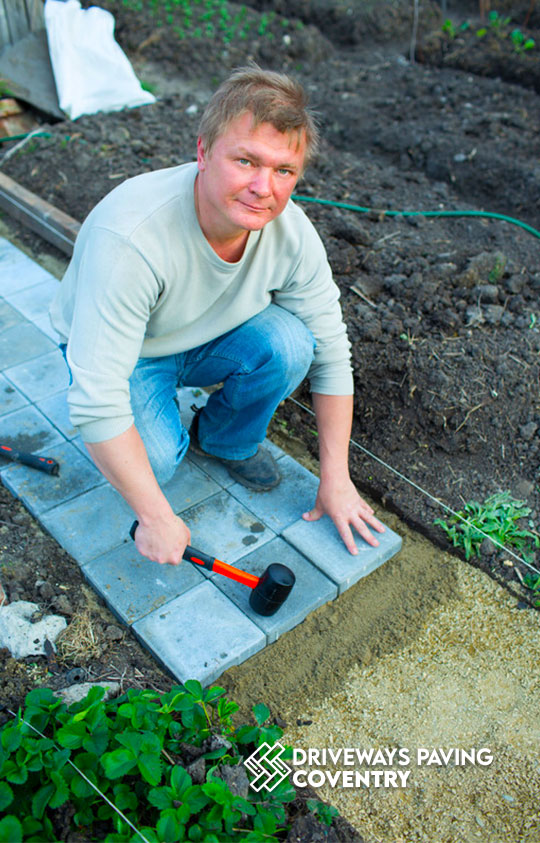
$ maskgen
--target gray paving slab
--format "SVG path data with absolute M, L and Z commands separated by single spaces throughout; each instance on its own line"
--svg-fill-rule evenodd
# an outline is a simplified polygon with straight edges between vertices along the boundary
M 42 452 L 34 452 L 55 459 L 59 464 L 59 475 L 49 475 L 24 465 L 14 465 L 3 473 L 3 481 L 13 494 L 21 499 L 34 516 L 38 517 L 43 513 L 91 489 L 104 483 L 103 477 L 87 457 L 86 459 L 71 443 L 65 442 L 51 447 Z
M 59 431 L 32 405 L 28 404 L 20 409 L 0 417 L 0 442 L 22 451 L 33 452 L 44 451 L 65 441 Z M 4 466 L 3 460 L 0 470 L 13 464 L 7 462 Z
M 40 318 L 47 316 L 51 302 L 58 290 L 59 286 L 59 282 L 55 277 L 48 273 L 44 280 L 28 288 L 14 292 L 8 293 L 4 295 L 5 300 L 18 311 L 27 319 L 33 322 Z
M 5 241 L 0 244 L 0 295 L 5 296 L 43 282 L 50 277 L 50 273 L 18 249 Z
M 88 562 L 83 568 L 84 574 L 116 615 L 129 625 L 204 581 L 204 575 L 187 562 L 177 566 L 155 564 L 139 554 L 133 541 L 120 546 L 109 552 Z
M 1 332 L 20 324 L 24 321 L 23 315 L 13 307 L 7 303 L 4 299 L 0 299 L 0 332 Z
M 301 519 L 283 531 L 282 536 L 308 558 L 330 578 L 337 584 L 339 594 L 370 573 L 398 552 L 401 548 L 402 538 L 387 527 L 385 533 L 376 535 L 380 545 L 374 548 L 358 537 L 356 542 L 359 552 L 356 556 L 350 554 L 341 541 L 333 524 L 328 516 L 324 516 L 317 522 L 308 522 Z
M 170 481 L 163 486 L 163 491 L 172 508 L 176 512 L 182 511 L 219 492 L 221 487 L 199 468 L 189 461 L 183 460 Z
M 20 393 L 4 376 L 3 374 L 0 374 L 0 416 L 13 412 L 15 410 L 20 408 L 29 403 L 27 398 Z
M 315 502 L 319 482 L 317 477 L 300 465 L 291 456 L 284 456 L 278 459 L 278 463 L 282 476 L 282 481 L 276 488 L 263 494 L 251 491 L 237 482 L 229 488 L 229 493 L 243 504 L 276 532 L 279 533 L 299 519 L 304 511 L 312 508 Z
M 34 402 L 66 389 L 69 384 L 69 373 L 62 354 L 57 347 L 55 350 L 14 366 L 5 368 L 4 375 L 25 395 Z
M 190 678 L 198 679 L 203 685 L 210 685 L 227 669 L 244 661 L 266 645 L 266 635 L 232 603 L 209 579 L 134 623 L 132 628 L 159 661 L 165 665 L 181 683 Z
M 35 402 L 38 408 L 60 431 L 68 440 L 74 440 L 78 435 L 78 430 L 71 423 L 69 416 L 69 410 L 67 402 L 67 389 L 51 396 Z M 86 449 L 82 452 L 87 455 Z
M 25 322 L 20 325 L 16 325 L 0 333 L 0 370 L 4 370 L 10 367 L 51 352 L 58 347 L 32 323 Z
M 37 318 L 32 323 L 43 333 L 54 342 L 57 347 L 59 340 L 59 336 L 57 331 L 53 328 L 48 315 Z
M 309 613 L 336 597 L 338 593 L 337 585 L 287 542 L 280 538 L 277 537 L 241 560 L 241 569 L 260 577 L 269 565 L 276 562 L 288 566 L 295 574 L 296 582 L 285 603 L 273 616 L 265 617 L 257 614 L 249 606 L 250 589 L 232 580 L 217 575 L 211 579 L 255 624 L 265 632 L 269 644 L 275 641 L 279 636 L 293 628 L 303 621 Z
M 226 492 L 222 491 L 199 504 L 180 513 L 191 532 L 191 546 L 228 563 L 233 564 L 251 551 L 275 537 L 275 533 L 263 523 L 252 513 Z
M 133 512 L 118 493 L 110 486 L 106 484 L 89 491 L 40 515 L 42 524 L 79 564 L 84 565 L 96 556 L 100 556 L 127 541 L 132 541 L 129 537 L 129 530 L 133 520 Z

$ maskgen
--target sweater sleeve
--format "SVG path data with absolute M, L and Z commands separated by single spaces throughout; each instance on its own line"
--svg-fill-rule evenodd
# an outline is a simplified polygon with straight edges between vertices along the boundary
M 128 240 L 103 228 L 95 227 L 88 232 L 76 265 L 77 281 L 67 358 L 73 381 L 68 394 L 71 421 L 79 430 L 84 441 L 91 443 L 113 438 L 128 429 L 133 421 L 130 398 L 129 379 L 138 359 L 151 310 L 158 300 L 160 285 L 150 266 Z
M 313 362 L 308 374 L 312 392 L 333 395 L 347 395 L 353 393 L 353 380 L 350 359 L 350 345 L 339 302 L 340 292 L 334 281 L 323 244 L 311 223 L 299 209 L 295 209 L 299 215 L 303 232 L 300 248 L 287 282 L 278 290 L 274 291 L 274 301 L 300 318 L 314 335 L 316 345 Z

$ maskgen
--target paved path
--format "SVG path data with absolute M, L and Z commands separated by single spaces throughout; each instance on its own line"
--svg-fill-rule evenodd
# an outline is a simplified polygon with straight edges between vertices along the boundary
M 58 477 L 0 460 L 1 480 L 70 554 L 108 606 L 179 681 L 197 677 L 205 685 L 212 683 L 230 666 L 241 663 L 301 622 L 312 610 L 333 599 L 399 551 L 402 539 L 388 528 L 376 550 L 361 541 L 357 558 L 347 553 L 328 518 L 309 524 L 299 516 L 313 505 L 318 479 L 272 443 L 268 443 L 280 465 L 284 480 L 274 491 L 254 494 L 232 480 L 219 464 L 190 454 L 164 489 L 170 503 L 191 528 L 193 546 L 259 576 L 269 563 L 279 561 L 294 570 L 297 583 L 283 607 L 272 618 L 259 617 L 248 607 L 249 588 L 186 563 L 177 568 L 152 564 L 139 555 L 128 535 L 134 513 L 92 464 L 76 431 L 70 424 L 66 404 L 67 370 L 48 320 L 48 305 L 60 282 L 7 241 L 0 238 L 0 443 L 53 457 L 61 464 Z M 191 388 L 178 391 L 183 419 L 190 424 L 192 404 L 203 405 L 207 394 Z

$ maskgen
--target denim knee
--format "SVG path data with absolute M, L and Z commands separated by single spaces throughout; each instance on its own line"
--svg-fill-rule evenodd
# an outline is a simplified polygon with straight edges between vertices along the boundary
M 272 364 L 280 373 L 284 381 L 294 388 L 304 379 L 312 363 L 315 345 L 314 337 L 304 323 L 297 317 L 285 310 L 286 316 L 278 321 L 271 336 L 263 334 L 262 340 L 268 343 L 268 349 L 271 354 Z
M 181 435 L 181 439 L 178 443 L 173 435 L 160 438 L 159 442 L 153 437 L 145 437 L 143 432 L 142 437 L 151 467 L 158 483 L 162 487 L 171 479 L 189 447 L 189 440 L 187 432 L 184 428 Z

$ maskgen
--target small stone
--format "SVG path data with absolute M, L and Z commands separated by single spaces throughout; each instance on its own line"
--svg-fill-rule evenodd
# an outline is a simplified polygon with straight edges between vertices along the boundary
M 105 691 L 104 700 L 107 700 L 117 695 L 120 690 L 120 683 L 116 682 L 98 683 L 92 683 L 89 682 L 76 684 L 62 689 L 57 693 L 65 703 L 68 706 L 85 698 L 89 692 L 93 687 L 104 687 Z
M 64 614 L 70 616 L 74 614 L 74 610 L 68 598 L 64 595 L 58 595 L 54 600 L 52 604 L 55 610 Z
M 38 589 L 39 594 L 42 599 L 46 601 L 51 599 L 54 595 L 54 590 L 52 586 L 47 582 L 43 582 Z
M 202 756 L 190 764 L 186 767 L 186 771 L 192 779 L 193 784 L 203 784 L 206 779 L 206 765 L 205 760 Z
M 45 655 L 45 639 L 54 642 L 60 633 L 67 625 L 65 618 L 55 615 L 49 615 L 32 624 L 31 618 L 40 610 L 37 604 L 24 601 L 19 601 L 0 608 L 0 647 L 6 647 L 16 659 L 23 658 L 30 655 Z
M 538 425 L 532 421 L 520 427 L 519 432 L 522 439 L 526 441 L 531 441 L 535 435 L 538 429 Z
M 192 104 L 185 109 L 185 113 L 190 116 L 195 116 L 198 112 L 198 107 L 196 104 Z
M 112 641 L 116 641 L 120 640 L 124 637 L 124 633 L 118 626 L 110 624 L 106 628 L 104 634 L 106 639 Z

